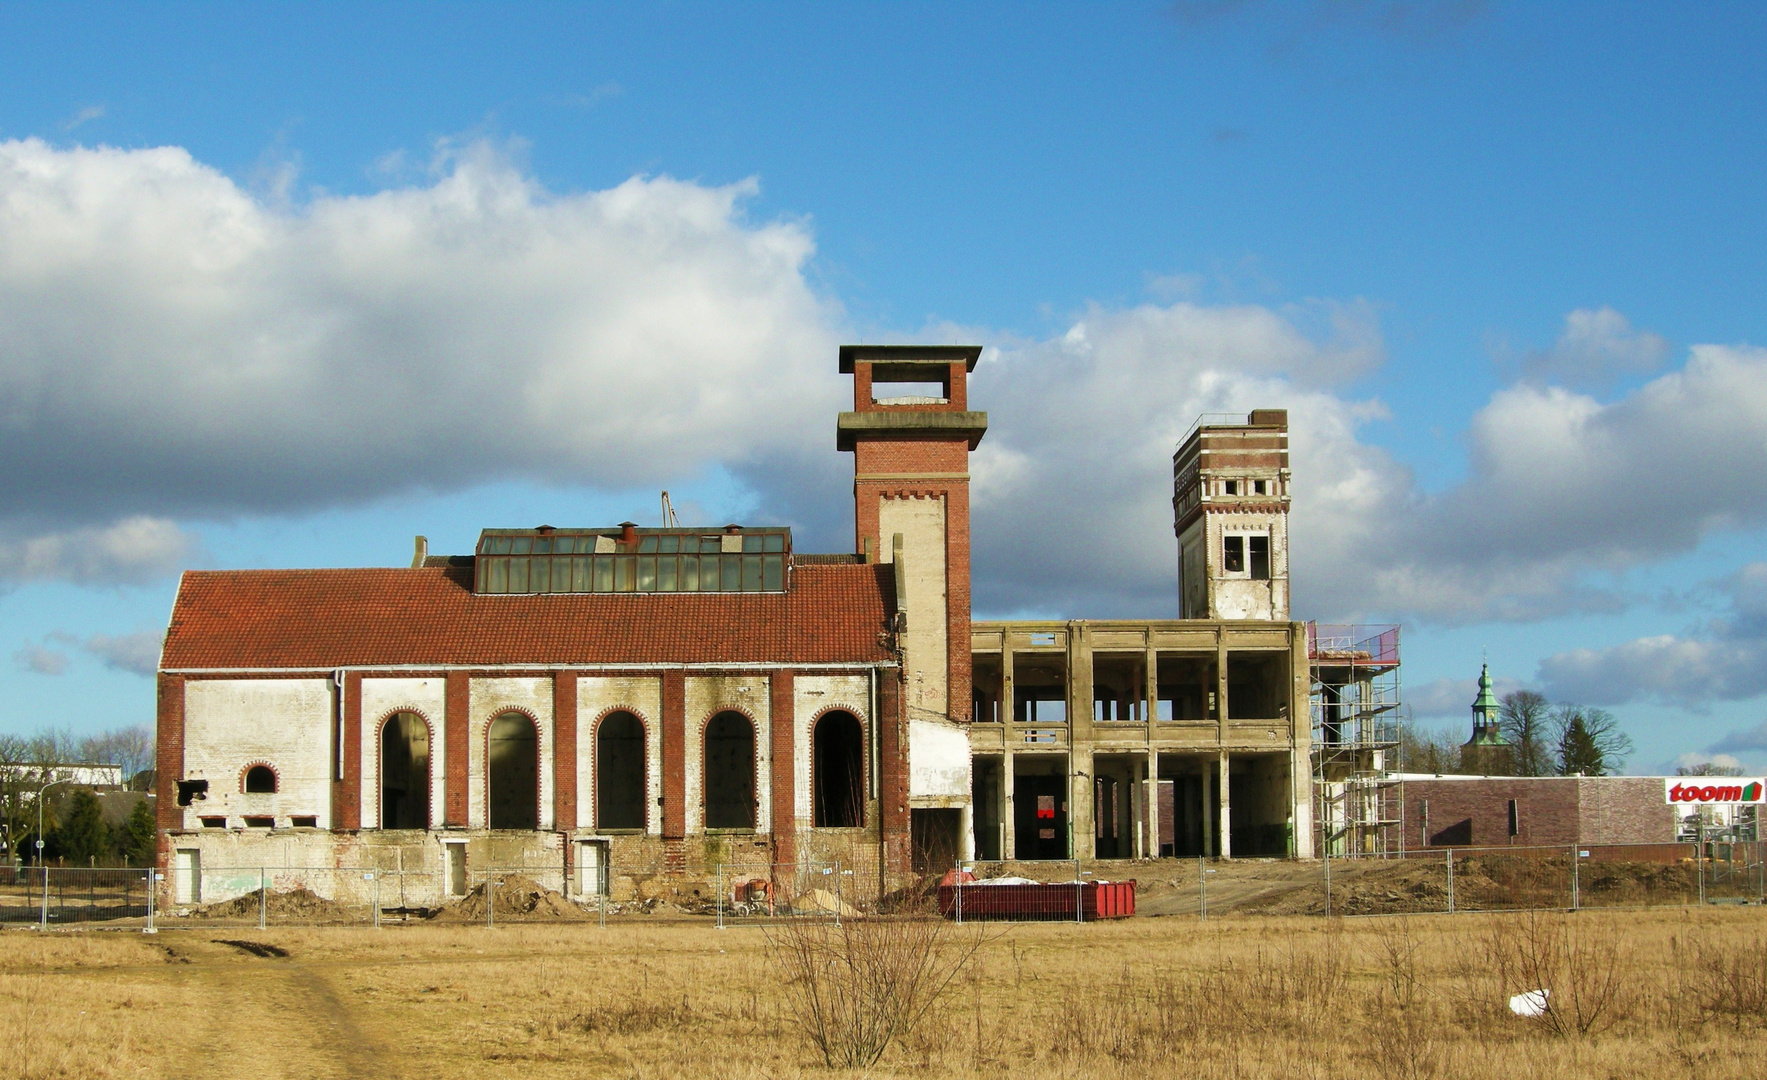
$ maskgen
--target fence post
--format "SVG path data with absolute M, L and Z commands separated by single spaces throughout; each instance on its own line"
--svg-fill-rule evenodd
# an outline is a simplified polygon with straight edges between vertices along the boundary
M 1329 846 L 1324 853 L 1324 887 L 1325 891 L 1324 910 L 1325 917 L 1329 919 L 1331 913 L 1332 891 L 1330 861 Z
M 39 861 L 43 875 L 43 887 L 40 920 L 40 930 L 47 931 L 47 913 L 49 898 L 49 869 L 46 863 L 39 856 Z
M 957 871 L 953 878 L 955 923 L 960 926 L 962 922 L 962 912 L 963 880 L 965 872 L 962 860 L 958 860 Z
M 1075 859 L 1075 878 L 1076 904 L 1075 921 L 1083 924 L 1083 889 L 1081 867 L 1081 860 Z
M 1695 848 L 1693 848 L 1693 872 L 1700 880 L 1700 907 L 1705 907 L 1705 815 L 1703 806 L 1695 810 Z
M 724 929 L 723 903 L 724 885 L 724 868 L 720 863 L 715 872 L 716 907 L 717 921 L 717 929 Z
M 267 890 L 266 869 L 260 866 L 260 886 L 259 893 L 260 899 L 259 910 L 258 929 L 262 930 L 266 929 L 267 909 Z
M 155 867 L 149 865 L 147 872 L 147 913 L 146 924 L 143 930 L 143 934 L 157 934 L 157 929 L 155 925 L 155 893 L 159 875 Z
M 1453 851 L 1451 848 L 1446 851 L 1447 909 L 1449 913 L 1454 913 L 1455 909 L 1454 884 L 1454 872 Z
M 1573 911 L 1580 910 L 1580 862 L 1581 854 L 1578 845 L 1573 845 L 1571 849 L 1572 884 L 1571 897 L 1572 902 L 1571 907 Z

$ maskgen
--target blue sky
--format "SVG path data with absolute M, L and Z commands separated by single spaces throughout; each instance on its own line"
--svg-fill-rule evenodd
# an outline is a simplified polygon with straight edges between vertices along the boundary
M 1482 652 L 1505 683 L 1611 707 L 1638 743 L 1634 772 L 1716 752 L 1767 769 L 1767 357 L 1767 212 L 1759 196 L 1767 148 L 1767 15 L 1757 6 L 1197 2 L 1111 5 L 0 6 L 0 386 L 0 438 L 13 478 L 1 484 L 0 728 L 91 730 L 152 719 L 151 635 L 165 623 L 178 567 L 401 564 L 416 531 L 463 551 L 481 526 L 649 520 L 663 486 L 708 520 L 788 520 L 806 547 L 843 547 L 851 521 L 831 424 L 843 390 L 831 350 L 843 340 L 967 340 L 989 345 L 973 397 L 995 420 L 977 464 L 977 614 L 1172 615 L 1176 605 L 1166 477 L 1171 442 L 1200 410 L 1283 404 L 1296 420 L 1296 616 L 1404 622 L 1407 686 L 1425 724 L 1462 724 Z

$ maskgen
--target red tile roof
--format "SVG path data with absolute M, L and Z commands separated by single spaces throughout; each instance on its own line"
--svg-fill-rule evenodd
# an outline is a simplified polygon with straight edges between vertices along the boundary
M 542 665 L 686 663 L 815 663 L 872 662 L 890 659 L 879 638 L 894 607 L 894 585 L 886 565 L 803 565 L 795 568 L 789 593 L 478 595 L 470 590 L 470 571 L 456 568 L 189 571 L 181 581 L 161 661 L 165 670 L 231 668 L 326 668 L 389 665 Z

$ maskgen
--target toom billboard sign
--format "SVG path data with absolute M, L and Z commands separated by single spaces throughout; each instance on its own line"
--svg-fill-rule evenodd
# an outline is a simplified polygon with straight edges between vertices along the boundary
M 1767 781 L 1762 778 L 1709 777 L 1665 778 L 1666 802 L 1670 804 L 1759 804 L 1767 801 Z

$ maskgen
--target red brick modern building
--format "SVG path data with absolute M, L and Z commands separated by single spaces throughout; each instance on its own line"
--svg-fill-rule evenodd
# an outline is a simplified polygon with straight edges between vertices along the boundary
M 1408 775 L 1399 777 L 1405 831 L 1404 848 L 1652 844 L 1668 844 L 1676 841 L 1677 811 L 1665 802 L 1663 777 L 1582 777 L 1432 776 Z

